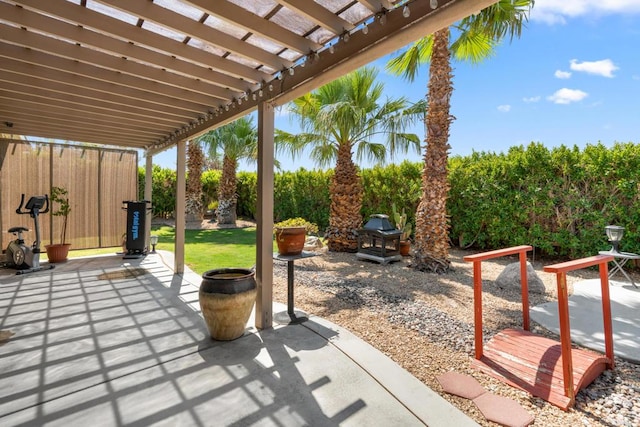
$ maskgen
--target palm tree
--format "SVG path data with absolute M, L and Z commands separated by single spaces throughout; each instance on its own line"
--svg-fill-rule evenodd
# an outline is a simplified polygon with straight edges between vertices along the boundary
M 209 132 L 198 139 L 207 147 L 210 158 L 218 158 L 222 155 L 222 174 L 218 191 L 218 207 L 216 211 L 218 224 L 235 224 L 237 219 L 236 209 L 237 197 L 236 189 L 237 185 L 236 173 L 239 160 L 244 159 L 253 160 L 257 159 L 257 130 L 253 122 L 253 117 L 247 116 Z
M 512 39 L 520 34 L 535 0 L 501 0 L 476 14 L 468 17 L 449 28 L 444 28 L 416 42 L 386 65 L 389 70 L 410 80 L 414 80 L 420 64 L 430 61 L 427 101 L 426 130 L 427 130 L 422 179 L 422 196 L 416 212 L 416 220 L 413 267 L 422 271 L 445 272 L 449 269 L 449 222 L 446 210 L 449 187 L 447 170 L 449 145 L 449 127 L 454 118 L 450 113 L 450 99 L 453 89 L 452 80 L 451 53 L 457 59 L 478 63 L 492 54 L 496 46 L 508 35 Z M 450 45 L 452 29 L 456 37 Z
M 330 210 L 329 227 L 326 233 L 329 251 L 355 251 L 357 247 L 357 230 L 361 224 L 362 186 L 358 169 L 352 158 L 355 150 L 356 161 L 365 159 L 378 163 L 385 162 L 388 153 L 406 152 L 413 147 L 419 153 L 420 143 L 417 135 L 403 132 L 408 125 L 424 117 L 424 104 L 412 105 L 404 98 L 381 100 L 384 85 L 375 81 L 379 71 L 371 67 L 365 67 L 338 79 L 293 101 L 289 106 L 293 117 L 297 117 L 303 132 L 295 135 L 276 129 L 276 150 L 290 152 L 294 159 L 301 154 L 305 148 L 309 148 L 309 154 L 319 167 L 326 167 L 335 162 L 335 168 L 330 187 Z M 381 143 L 375 138 L 387 138 Z
M 187 149 L 187 168 L 188 170 L 186 188 L 186 205 L 187 221 L 202 221 L 202 183 L 201 178 L 204 165 L 204 155 L 200 144 L 196 139 L 189 142 Z

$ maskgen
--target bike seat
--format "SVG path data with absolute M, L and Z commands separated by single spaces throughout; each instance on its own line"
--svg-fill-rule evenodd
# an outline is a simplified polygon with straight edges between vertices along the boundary
M 27 232 L 30 230 L 24 227 L 19 226 L 17 227 L 13 227 L 9 229 L 8 230 L 9 233 L 16 233 L 23 232 Z

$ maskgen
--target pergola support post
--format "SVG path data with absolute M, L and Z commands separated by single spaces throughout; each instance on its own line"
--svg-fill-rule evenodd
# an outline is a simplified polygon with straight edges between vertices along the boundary
M 184 252 L 185 236 L 185 218 L 186 196 L 186 140 L 182 139 L 177 144 L 177 171 L 176 182 L 177 186 L 176 191 L 175 229 L 175 250 L 174 273 L 179 274 L 184 273 L 185 251 Z
M 257 237 L 256 270 L 257 292 L 255 310 L 255 326 L 259 329 L 264 329 L 272 327 L 272 298 L 273 276 L 273 211 L 274 203 L 273 199 L 274 183 L 274 108 L 272 104 L 263 102 L 258 105 L 258 164 L 257 183 L 258 187 L 257 202 Z
M 147 153 L 146 156 L 145 174 L 144 195 L 144 199 L 150 202 L 149 208 L 152 208 L 152 183 L 153 161 L 153 156 Z M 145 230 L 145 236 L 147 236 L 147 248 L 149 252 L 151 250 L 150 246 L 151 226 L 151 222 L 153 218 L 153 214 L 151 209 L 147 209 L 146 213 Z

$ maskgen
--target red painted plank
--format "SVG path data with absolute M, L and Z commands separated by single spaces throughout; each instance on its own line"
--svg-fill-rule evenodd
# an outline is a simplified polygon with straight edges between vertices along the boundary
M 597 353 L 575 348 L 571 349 L 572 358 L 574 362 L 573 383 L 573 389 L 567 393 L 563 377 L 563 364 L 561 358 L 560 344 L 556 341 L 526 331 L 515 329 L 507 329 L 500 332 L 489 341 L 485 347 L 482 359 L 473 362 L 473 366 L 490 375 L 505 382 L 544 399 L 566 411 L 574 403 L 572 398 L 579 389 L 587 386 L 605 369 L 608 359 Z
M 529 333 L 525 335 L 522 330 L 510 329 L 506 329 L 495 335 L 487 345 L 487 349 L 491 345 L 497 347 L 501 350 L 527 360 L 532 363 L 543 363 L 551 365 L 551 361 L 555 358 L 557 361 L 552 365 L 559 370 L 560 359 L 560 347 L 558 342 L 548 338 Z M 601 354 L 587 350 L 572 348 L 572 358 L 574 362 L 574 368 L 576 372 L 584 372 L 591 364 L 593 360 L 602 357 Z M 544 361 L 539 360 L 539 356 L 546 352 L 547 356 Z M 522 347 L 522 340 L 526 340 L 528 347 Z
M 500 362 L 497 362 L 485 356 L 482 360 L 474 360 L 472 364 L 474 367 L 487 374 L 510 385 L 530 393 L 531 395 L 539 397 L 566 411 L 569 407 L 570 399 L 564 396 L 562 386 L 549 386 L 548 384 L 538 385 L 533 385 L 531 380 L 523 384 L 523 379 L 526 375 L 521 372 L 515 375 L 501 375 L 495 368 L 495 366 L 500 366 Z
M 553 273 L 559 273 L 571 271 L 613 261 L 614 256 L 608 255 L 596 255 L 590 257 L 559 263 L 543 267 L 543 271 Z
M 557 341 L 520 330 L 508 329 L 502 331 L 498 334 L 488 343 L 488 347 L 491 345 L 502 350 L 529 360 L 531 362 L 540 362 L 539 357 L 543 354 L 548 354 L 544 362 L 549 363 L 560 356 L 560 348 Z M 598 359 L 603 357 L 601 354 L 588 350 L 572 348 L 572 357 L 577 366 L 586 370 L 590 366 L 594 359 Z M 527 346 L 523 347 L 522 341 L 526 341 Z M 553 365 L 558 366 L 559 360 Z
M 467 262 L 472 262 L 483 261 L 489 259 L 525 252 L 533 250 L 532 246 L 528 245 L 519 246 L 496 250 L 470 255 L 463 257 L 463 260 Z
M 486 356 L 494 360 L 500 360 L 509 371 L 518 371 L 527 374 L 528 379 L 533 376 L 529 374 L 534 372 L 537 379 L 534 383 L 544 383 L 551 384 L 555 377 L 558 384 L 562 384 L 562 366 L 554 355 L 544 355 L 551 356 L 550 359 L 544 358 L 540 359 L 540 354 L 519 354 L 515 355 L 508 349 L 503 349 L 491 348 L 486 351 Z M 595 361 L 605 363 L 607 359 L 597 355 L 588 359 L 581 357 L 585 362 L 575 366 L 574 377 L 578 380 L 585 376 Z M 579 350 L 574 351 L 579 352 Z

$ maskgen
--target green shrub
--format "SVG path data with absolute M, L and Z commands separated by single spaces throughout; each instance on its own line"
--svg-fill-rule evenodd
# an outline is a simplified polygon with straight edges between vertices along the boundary
M 176 200 L 175 196 L 176 190 L 176 172 L 168 168 L 162 168 L 157 165 L 153 165 L 152 172 L 152 212 L 154 216 L 164 218 L 173 217 Z M 139 200 L 144 200 L 145 167 L 138 167 L 138 196 Z
M 241 217 L 256 220 L 257 204 L 257 174 L 254 172 L 238 172 L 237 191 L 238 198 L 236 211 L 238 216 Z
M 317 225 L 306 220 L 300 217 L 292 218 L 282 221 L 278 222 L 274 224 L 274 234 L 276 228 L 297 227 L 305 227 L 307 234 L 313 235 L 317 235 L 319 230 Z
M 303 217 L 316 224 L 323 230 L 328 228 L 330 203 L 329 188 L 332 171 L 310 171 L 302 168 L 295 172 L 282 172 L 275 175 L 274 200 L 274 221 L 279 221 L 286 218 Z
M 526 147 L 513 147 L 505 154 L 477 153 L 464 157 L 454 156 L 449 161 L 451 190 L 447 209 L 451 218 L 451 238 L 462 246 L 472 246 L 482 249 L 493 249 L 522 244 L 532 244 L 544 255 L 577 258 L 592 255 L 607 247 L 604 226 L 608 224 L 622 225 L 628 230 L 622 243 L 623 250 L 637 252 L 640 248 L 637 225 L 639 217 L 638 189 L 640 176 L 640 148 L 635 144 L 616 143 L 611 149 L 601 144 L 587 145 L 582 151 L 577 147 L 562 146 L 549 149 L 538 143 L 532 143 Z
M 217 208 L 219 182 L 221 177 L 221 170 L 207 170 L 202 173 L 201 177 L 202 185 L 202 206 L 206 206 L 210 210 L 212 203 L 215 203 L 215 208 L 212 209 Z
M 415 223 L 415 213 L 421 197 L 421 182 L 422 164 L 405 161 L 398 165 L 378 166 L 371 169 L 365 169 L 361 171 L 364 191 L 363 198 L 362 216 L 365 221 L 373 214 L 386 214 L 392 217 L 392 207 L 394 203 L 399 211 L 406 211 L 408 224 Z

